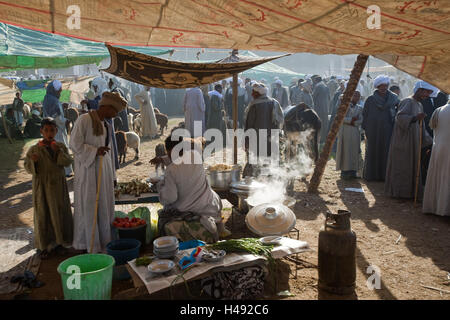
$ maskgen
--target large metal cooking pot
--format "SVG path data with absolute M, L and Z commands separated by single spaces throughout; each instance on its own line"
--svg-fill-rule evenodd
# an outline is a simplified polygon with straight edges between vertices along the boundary
M 246 200 L 250 195 L 251 192 L 256 190 L 259 188 L 263 188 L 265 185 L 249 177 L 247 177 L 240 181 L 232 183 L 231 186 L 230 192 L 236 194 L 238 197 L 238 211 L 243 214 L 246 214 L 249 210 Z
M 232 188 L 231 190 L 230 188 L 230 192 L 236 194 L 238 197 L 238 208 L 237 208 L 240 213 L 245 214 L 249 211 L 248 204 L 247 206 L 246 199 L 247 199 L 249 195 L 249 191 L 236 189 Z
M 235 165 L 231 170 L 223 171 L 215 171 L 207 170 L 207 179 L 210 185 L 213 189 L 228 190 L 230 189 L 230 184 L 240 181 L 241 166 Z

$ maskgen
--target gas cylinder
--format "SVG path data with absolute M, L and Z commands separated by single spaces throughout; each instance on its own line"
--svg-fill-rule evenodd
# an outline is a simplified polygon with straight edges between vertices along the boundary
M 350 219 L 351 212 L 339 209 L 337 215 L 327 212 L 325 222 L 319 233 L 318 258 L 318 266 L 319 280 L 318 285 L 319 289 L 330 293 L 342 295 L 352 294 L 354 292 L 356 279 L 356 234 L 351 230 Z

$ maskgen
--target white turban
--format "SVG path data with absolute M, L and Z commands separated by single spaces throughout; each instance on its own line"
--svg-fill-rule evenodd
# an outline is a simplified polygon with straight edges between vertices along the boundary
M 382 75 L 380 75 L 375 78 L 373 83 L 375 88 L 377 88 L 379 85 L 384 84 L 389 85 L 390 81 L 390 78 L 388 76 Z
M 261 95 L 266 95 L 268 91 L 267 92 L 267 88 L 264 84 L 260 83 L 255 83 L 252 88 L 253 90 L 254 91 L 260 94 Z
M 99 97 L 101 97 L 104 92 L 108 91 L 108 87 L 107 83 L 104 79 L 100 77 L 97 77 L 93 79 L 92 83 L 92 87 L 96 85 L 97 89 L 95 92 L 95 97 L 101 96 Z
M 278 79 L 274 82 L 277 84 L 278 84 L 282 86 L 283 85 L 283 81 L 279 79 Z
M 62 87 L 62 83 L 58 80 L 53 80 L 52 84 L 54 89 L 57 91 L 59 91 Z
M 418 89 L 424 89 L 432 91 L 432 92 L 430 95 L 430 97 L 436 97 L 439 92 L 439 89 L 422 80 L 421 80 L 417 82 L 416 83 L 413 90 L 415 94 Z

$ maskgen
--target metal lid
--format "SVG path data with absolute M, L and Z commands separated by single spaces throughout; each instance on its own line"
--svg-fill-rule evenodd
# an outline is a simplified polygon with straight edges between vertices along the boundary
M 230 192 L 235 194 L 239 196 L 239 195 L 242 196 L 248 197 L 250 192 L 250 190 L 233 189 L 230 189 Z
M 276 235 L 282 235 L 286 234 L 294 228 L 296 221 L 296 217 L 292 210 L 285 206 L 280 204 L 271 204 L 267 203 L 256 206 L 249 211 L 246 216 L 246 224 L 251 231 L 261 236 Z
M 262 188 L 266 185 L 262 183 L 257 181 L 250 177 L 247 177 L 237 182 L 234 182 L 230 185 L 232 189 L 243 190 L 247 190 L 247 191 L 255 189 Z

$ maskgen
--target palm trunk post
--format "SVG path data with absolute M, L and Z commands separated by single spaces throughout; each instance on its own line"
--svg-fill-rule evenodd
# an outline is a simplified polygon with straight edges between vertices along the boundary
M 315 169 L 308 188 L 308 192 L 312 193 L 316 193 L 317 191 L 328 160 L 332 149 L 332 147 L 349 107 L 349 104 L 359 82 L 359 80 L 367 62 L 369 56 L 360 54 L 357 58 L 352 71 L 340 105 L 329 133 L 326 140 L 324 147 L 316 164 Z
M 233 74 L 233 87 L 232 85 L 233 95 L 232 105 L 233 129 L 234 134 L 233 137 L 233 164 L 236 165 L 237 163 L 237 139 L 236 132 L 237 128 L 238 110 L 238 74 Z

